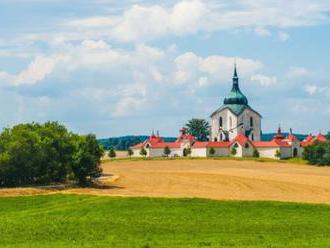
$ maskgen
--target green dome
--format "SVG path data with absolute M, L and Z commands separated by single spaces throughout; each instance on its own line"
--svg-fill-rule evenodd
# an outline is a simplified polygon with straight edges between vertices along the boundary
M 235 67 L 233 79 L 233 86 L 231 90 L 224 100 L 224 104 L 229 104 L 244 105 L 248 105 L 248 101 L 245 95 L 240 91 L 238 81 L 239 81 L 238 78 L 237 74 L 236 65 Z

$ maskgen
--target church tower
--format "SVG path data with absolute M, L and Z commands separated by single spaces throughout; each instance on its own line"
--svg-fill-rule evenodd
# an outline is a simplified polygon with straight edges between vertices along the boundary
M 253 141 L 261 141 L 261 120 L 262 116 L 256 111 L 251 108 L 248 104 L 248 100 L 246 96 L 242 93 L 239 87 L 239 79 L 237 71 L 236 64 L 235 63 L 233 78 L 232 89 L 225 98 L 222 106 L 212 113 L 211 118 L 211 132 L 210 139 L 213 141 L 220 141 L 231 140 L 237 136 L 237 134 L 242 133 Z

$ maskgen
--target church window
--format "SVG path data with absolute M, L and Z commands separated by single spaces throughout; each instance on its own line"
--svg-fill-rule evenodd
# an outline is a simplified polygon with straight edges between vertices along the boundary
M 235 148 L 238 148 L 239 146 L 236 142 L 234 145 Z
M 245 145 L 246 150 L 247 149 L 249 148 L 249 144 L 247 142 Z
M 254 141 L 254 134 L 252 132 L 251 136 L 251 140 Z
M 229 123 L 231 129 L 232 127 L 232 117 L 230 117 L 229 119 L 230 125 Z
M 220 133 L 220 141 L 223 141 L 223 135 L 224 134 Z
M 217 138 L 214 138 L 214 142 L 217 142 Z
M 253 127 L 253 117 L 250 117 L 250 127 Z
M 223 125 L 223 120 L 221 116 L 219 119 L 219 126 L 222 127 Z

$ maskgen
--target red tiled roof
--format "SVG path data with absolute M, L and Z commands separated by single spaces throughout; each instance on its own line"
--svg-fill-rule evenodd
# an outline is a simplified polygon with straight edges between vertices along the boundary
M 324 142 L 328 140 L 324 137 L 326 136 L 324 136 L 320 133 L 316 136 L 316 140 L 320 142 Z
M 249 144 L 254 145 L 244 134 L 240 133 L 235 137 L 235 138 L 230 141 L 230 145 L 231 145 L 236 142 L 240 144 L 242 146 L 243 146 L 247 143 L 251 143 Z
M 253 142 L 254 146 L 258 148 L 259 147 L 291 147 L 291 145 L 287 142 L 280 139 L 274 139 L 270 141 L 257 141 Z
M 304 142 L 311 142 L 313 140 L 313 136 L 312 135 L 308 135 L 303 141 Z
M 192 147 L 195 148 L 212 148 L 210 147 L 215 148 L 228 148 L 230 146 L 230 142 L 200 142 L 198 141 L 194 143 Z
M 288 140 L 292 142 L 297 140 L 297 137 L 295 135 L 291 134 L 290 134 L 285 138 Z
M 180 148 L 181 146 L 181 144 L 177 142 L 162 142 L 164 143 L 159 143 L 151 145 L 151 148 L 155 148 L 155 149 L 159 148 L 163 148 L 167 147 L 172 148 Z

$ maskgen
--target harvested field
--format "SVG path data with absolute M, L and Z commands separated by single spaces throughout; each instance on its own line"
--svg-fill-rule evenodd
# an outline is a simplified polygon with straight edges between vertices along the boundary
M 83 189 L 77 188 L 60 190 L 64 192 L 70 192 L 103 195 L 132 196 L 169 197 L 196 197 L 226 200 L 267 200 L 297 202 L 324 203 L 330 204 L 330 168 L 301 165 L 267 162 L 220 160 L 204 160 L 142 160 L 138 161 L 120 160 L 109 161 L 103 165 L 104 174 L 111 177 L 105 179 L 105 187 Z M 0 194 L 11 195 L 11 190 L 0 190 Z M 14 188 L 13 195 L 23 194 L 20 190 Z M 44 193 L 52 193 L 55 191 L 44 190 Z

